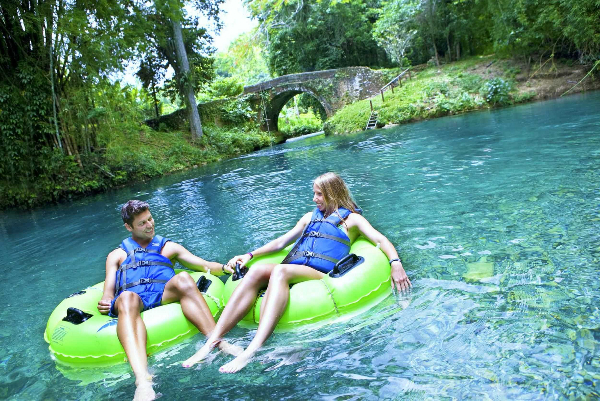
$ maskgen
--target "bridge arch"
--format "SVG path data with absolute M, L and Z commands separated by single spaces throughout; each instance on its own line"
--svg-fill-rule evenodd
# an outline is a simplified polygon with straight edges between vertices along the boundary
M 273 90 L 271 99 L 269 103 L 265 108 L 265 116 L 268 122 L 268 130 L 278 130 L 278 121 L 279 115 L 282 109 L 289 100 L 299 94 L 306 93 L 312 96 L 320 103 L 328 117 L 332 116 L 334 112 L 334 108 L 332 106 L 326 99 L 311 88 L 305 85 L 287 85 L 281 86 Z
M 346 68 L 300 73 L 281 76 L 268 81 L 244 87 L 244 95 L 256 94 L 255 101 L 260 109 L 258 116 L 261 121 L 261 128 L 265 130 L 276 131 L 279 113 L 285 104 L 294 96 L 301 93 L 308 93 L 319 101 L 328 117 L 332 116 L 335 112 L 347 104 L 374 96 L 386 83 L 386 71 L 372 70 L 367 67 L 344 67 Z M 268 120 L 264 121 L 265 116 Z

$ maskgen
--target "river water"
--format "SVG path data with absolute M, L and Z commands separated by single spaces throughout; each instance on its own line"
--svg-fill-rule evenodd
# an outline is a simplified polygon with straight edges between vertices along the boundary
M 364 400 L 387 399 L 550 399 L 597 398 L 600 381 L 600 234 L 600 92 L 441 119 L 339 137 L 315 137 L 267 148 L 251 154 L 86 199 L 27 212 L 0 213 L 0 244 L 3 256 L 0 310 L 0 398 L 31 400 L 69 400 L 128 399 L 135 390 L 128 364 L 99 369 L 75 369 L 56 366 L 42 337 L 49 314 L 64 297 L 104 279 L 104 257 L 127 235 L 119 216 L 120 205 L 132 197 L 150 202 L 158 231 L 206 259 L 223 262 L 284 233 L 312 206 L 312 178 L 331 169 L 343 175 L 369 221 L 395 244 L 415 287 L 408 296 L 391 296 L 371 310 L 353 318 L 276 334 L 239 375 L 220 375 L 217 368 L 231 359 L 219 353 L 192 371 L 179 366 L 203 340 L 202 335 L 150 358 L 151 369 L 157 376 L 156 388 L 164 400 L 207 399 L 287 399 Z M 253 331 L 236 327 L 228 337 L 241 346 L 247 345 Z

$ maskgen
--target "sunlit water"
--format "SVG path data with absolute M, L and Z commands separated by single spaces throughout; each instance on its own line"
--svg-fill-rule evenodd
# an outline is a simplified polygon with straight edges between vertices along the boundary
M 196 369 L 184 370 L 179 363 L 194 352 L 202 336 L 150 358 L 151 369 L 157 376 L 157 389 L 165 400 L 194 399 L 332 399 L 560 399 L 597 397 L 600 384 L 599 237 L 600 203 L 600 96 L 599 92 L 552 101 L 443 119 L 340 137 L 317 137 L 269 148 L 239 158 L 75 202 L 23 213 L 7 212 L 0 215 L 0 242 L 3 256 L 0 319 L 0 398 L 29 399 L 128 399 L 135 389 L 128 365 L 102 369 L 58 369 L 42 337 L 46 321 L 53 308 L 66 296 L 103 279 L 105 257 L 127 234 L 120 221 L 119 206 L 132 197 L 150 202 L 159 232 L 207 259 L 222 261 L 258 246 L 288 230 L 302 214 L 312 209 L 311 179 L 329 169 L 342 173 L 369 221 L 395 244 L 415 287 L 408 296 L 390 297 L 368 312 L 345 321 L 276 334 L 247 368 L 237 375 L 220 375 L 217 368 L 231 359 L 219 353 Z M 229 337 L 242 346 L 248 344 L 252 331 L 236 327 Z

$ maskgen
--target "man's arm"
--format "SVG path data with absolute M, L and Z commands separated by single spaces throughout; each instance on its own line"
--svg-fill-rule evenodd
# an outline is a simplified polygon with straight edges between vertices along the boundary
M 208 272 L 210 269 L 210 273 L 217 276 L 233 272 L 226 265 L 216 262 L 207 261 L 193 254 L 181 245 L 170 241 L 165 244 L 161 253 L 173 261 L 177 261 L 185 267 L 195 271 Z
M 106 276 L 105 278 L 103 295 L 101 299 L 98 303 L 98 309 L 101 314 L 108 314 L 113 297 L 114 299 L 116 280 L 116 272 L 122 260 L 126 255 L 122 249 L 119 248 L 114 250 L 107 256 L 106 265 Z

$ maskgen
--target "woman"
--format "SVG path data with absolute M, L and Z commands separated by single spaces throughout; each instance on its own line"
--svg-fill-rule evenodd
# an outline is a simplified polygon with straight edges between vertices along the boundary
M 244 255 L 235 256 L 227 263 L 231 267 L 238 263 L 243 266 L 256 256 L 278 251 L 298 239 L 294 248 L 281 264 L 259 264 L 252 267 L 234 291 L 213 331 L 202 348 L 193 356 L 183 363 L 183 367 L 189 367 L 203 359 L 248 312 L 253 305 L 259 291 L 266 286 L 267 288 L 261 308 L 260 322 L 254 338 L 245 350 L 233 360 L 220 368 L 221 373 L 234 373 L 242 369 L 272 333 L 287 305 L 289 298 L 289 284 L 310 280 L 318 280 L 334 268 L 335 261 L 348 254 L 351 243 L 361 234 L 375 244 L 379 243 L 382 250 L 390 260 L 391 268 L 391 286 L 400 291 L 407 291 L 412 285 L 403 268 L 395 248 L 387 238 L 372 227 L 368 221 L 362 216 L 345 183 L 337 174 L 330 172 L 317 177 L 313 183 L 315 211 L 304 215 L 292 230 L 280 237 L 257 249 Z M 310 235 L 318 231 L 321 235 Z M 303 251 L 310 251 L 308 257 Z

